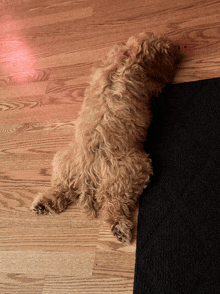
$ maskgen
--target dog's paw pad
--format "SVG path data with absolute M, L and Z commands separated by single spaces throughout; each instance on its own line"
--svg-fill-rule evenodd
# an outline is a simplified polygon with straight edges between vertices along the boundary
M 116 238 L 117 239 L 121 242 L 123 243 L 127 243 L 127 244 L 131 242 L 132 238 L 131 230 L 125 227 L 123 227 L 123 225 L 118 223 L 114 223 L 116 224 L 112 225 L 111 229 L 113 233 L 113 234 Z
M 46 204 L 45 204 L 42 202 L 40 202 L 40 203 L 32 205 L 31 210 L 37 214 L 43 214 L 41 215 L 51 214 L 50 210 L 47 208 Z

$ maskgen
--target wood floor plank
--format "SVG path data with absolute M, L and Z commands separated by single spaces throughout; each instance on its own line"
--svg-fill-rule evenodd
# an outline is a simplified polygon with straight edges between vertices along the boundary
M 39 97 L 36 98 L 36 101 L 32 96 L 32 101 L 28 102 L 21 100 L 16 103 L 12 103 L 2 102 L 2 108 L 8 108 L 8 113 L 4 112 L 1 116 L 2 122 L 6 124 L 12 123 L 15 121 L 18 123 L 33 123 L 40 122 L 38 123 L 45 122 L 59 122 L 72 120 L 76 119 L 81 108 L 82 102 L 77 101 L 76 103 L 67 101 L 65 101 L 60 104 L 50 104 L 41 105 L 41 101 L 38 100 Z M 74 90 L 76 92 L 78 91 Z
M 82 252 L 94 253 L 96 249 L 99 231 L 99 221 L 95 220 L 89 221 L 78 208 L 69 208 L 65 214 L 44 216 L 36 215 L 29 211 L 29 207 L 22 209 L 23 203 L 28 203 L 32 199 L 17 198 L 15 197 L 8 200 L 8 206 L 5 205 L 3 210 L 1 210 L 1 221 L 4 217 L 5 222 L 2 226 L 0 235 L 1 239 L 0 246 L 0 250 L 13 250 L 28 251 L 67 252 L 78 252 L 78 254 Z
M 48 1 L 48 3 L 40 3 L 33 1 L 26 5 L 22 5 L 17 1 L 9 1 L 12 3 L 8 3 L 7 7 L 5 10 L 4 21 L 5 25 L 3 28 L 3 33 L 31 28 L 36 27 L 46 26 L 57 23 L 57 18 L 62 22 L 73 21 L 79 19 L 90 17 L 92 16 L 93 8 L 89 5 L 89 1 L 73 1 L 72 3 L 68 1 Z M 10 16 L 16 14 L 17 18 L 14 19 Z
M 51 294 L 49 293 L 58 294 L 83 293 L 84 294 L 101 294 L 105 293 L 112 294 L 132 294 L 133 282 L 133 278 L 105 278 L 107 277 L 100 278 L 96 278 L 82 279 L 80 278 L 76 280 L 71 277 L 65 277 L 46 277 L 45 284 L 42 294 Z
M 31 273 L 27 274 L 15 273 L 5 273 L 0 272 L 0 290 L 1 294 L 42 294 L 44 284 L 45 280 L 44 277 L 37 277 Z
M 46 275 L 65 276 L 69 276 L 77 278 L 88 277 L 92 275 L 92 271 L 94 260 L 95 252 L 90 252 L 83 250 L 78 249 L 71 253 L 67 252 L 65 253 L 61 252 L 31 251 L 12 251 L 14 250 L 6 251 L 0 251 L 1 265 L 5 272 L 12 274 L 16 273 L 20 273 L 25 275 L 31 272 L 34 273 L 36 278 L 41 277 L 45 277 Z

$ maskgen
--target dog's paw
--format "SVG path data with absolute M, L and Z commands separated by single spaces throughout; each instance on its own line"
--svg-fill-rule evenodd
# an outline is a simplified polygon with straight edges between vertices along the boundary
M 129 244 L 131 242 L 132 238 L 132 236 L 131 229 L 130 229 L 125 226 L 123 226 L 123 223 L 120 223 L 118 222 L 113 225 L 112 225 L 111 229 L 113 234 L 120 242 Z
M 34 213 L 43 215 L 52 214 L 52 210 L 49 206 L 47 202 L 43 199 L 43 195 L 40 193 L 39 193 L 36 198 L 32 204 L 30 208 Z
M 46 215 L 47 214 L 51 214 L 51 213 L 47 207 L 44 203 L 40 203 L 36 205 L 33 205 L 31 206 L 31 210 L 37 214 L 42 214 Z

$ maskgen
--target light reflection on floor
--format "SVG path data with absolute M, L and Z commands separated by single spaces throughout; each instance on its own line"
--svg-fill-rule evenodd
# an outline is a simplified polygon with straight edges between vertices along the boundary
M 9 76 L 7 77 L 13 76 L 13 83 L 22 83 L 26 81 L 35 74 L 34 66 L 35 62 L 34 54 L 32 53 L 27 41 L 23 35 L 22 37 L 22 20 L 17 21 L 12 15 L 4 15 L 1 21 L 2 25 L 1 26 L 0 35 L 1 39 L 0 60 L 1 65 L 0 70 L 0 75 L 5 76 Z

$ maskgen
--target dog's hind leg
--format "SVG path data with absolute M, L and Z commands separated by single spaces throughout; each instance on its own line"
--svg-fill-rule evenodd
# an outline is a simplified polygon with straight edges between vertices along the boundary
M 76 203 L 79 197 L 75 185 L 74 162 L 71 162 L 71 157 L 73 153 L 73 149 L 70 146 L 64 150 L 57 152 L 54 158 L 52 164 L 53 165 L 52 180 L 51 181 L 53 186 L 44 193 L 38 193 L 34 201 L 31 206 L 31 210 L 39 214 L 59 213 L 65 211 L 70 203 Z
M 127 243 L 127 244 L 131 242 L 132 238 L 132 233 L 133 223 L 132 219 L 134 208 L 136 207 L 135 202 L 136 201 L 132 201 L 132 208 L 130 207 L 125 203 L 124 204 L 119 200 L 120 201 L 115 200 L 117 201 L 110 202 L 110 201 L 105 203 L 105 208 L 103 213 L 103 217 L 106 222 L 110 225 L 112 233 L 120 242 Z
M 72 193 L 69 191 L 60 190 L 56 187 L 52 187 L 45 193 L 38 193 L 34 201 L 31 206 L 31 210 L 37 213 L 38 214 L 44 214 L 59 213 L 65 211 L 70 203 L 72 203 L 72 198 L 73 200 Z

